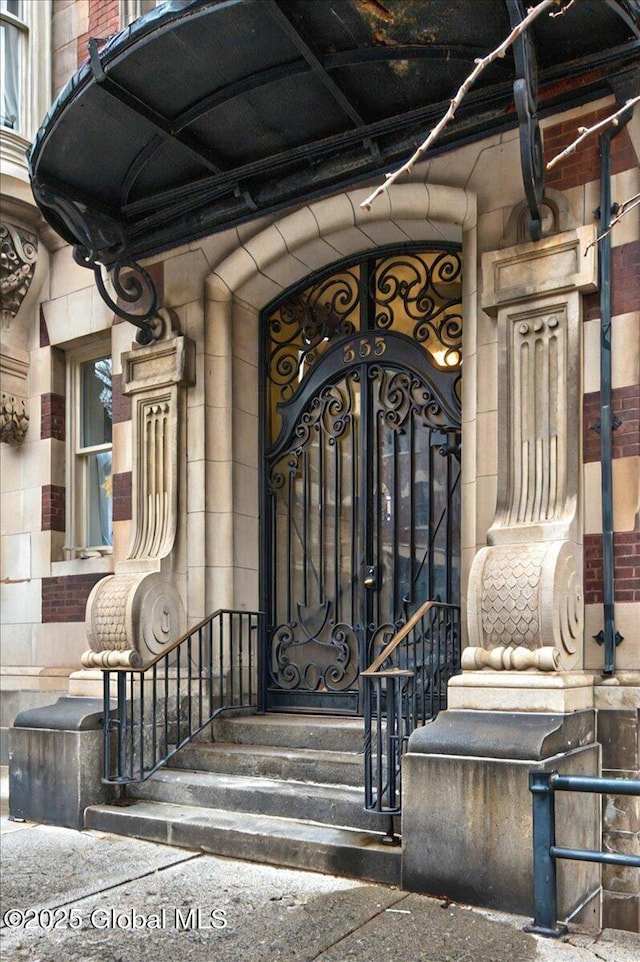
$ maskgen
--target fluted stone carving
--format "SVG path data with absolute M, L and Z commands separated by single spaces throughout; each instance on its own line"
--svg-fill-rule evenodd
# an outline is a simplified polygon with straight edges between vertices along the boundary
M 180 412 L 184 387 L 193 382 L 195 352 L 193 343 L 177 332 L 177 318 L 173 312 L 162 309 L 152 321 L 160 336 L 152 344 L 123 353 L 123 393 L 132 397 L 133 463 L 132 468 L 133 518 L 134 533 L 128 558 L 114 575 L 99 582 L 87 601 L 87 634 L 91 649 L 82 656 L 83 667 L 142 667 L 183 632 L 185 619 L 180 595 L 163 570 L 163 559 L 169 559 L 174 546 L 178 520 L 179 446 Z
M 596 275 L 592 228 L 583 228 L 484 256 L 483 263 L 485 311 L 497 316 L 499 371 L 498 421 L 501 427 L 498 461 L 498 495 L 495 519 L 487 535 L 488 546 L 479 550 L 470 569 L 468 597 L 468 627 L 470 646 L 463 654 L 463 670 L 533 670 L 552 671 L 576 667 L 583 631 L 582 551 L 578 528 L 580 391 L 580 291 L 595 289 Z
M 28 233 L 8 223 L 1 223 L 0 228 L 0 312 L 2 319 L 2 328 L 6 330 L 16 316 L 33 280 L 36 266 L 38 241 L 36 236 Z

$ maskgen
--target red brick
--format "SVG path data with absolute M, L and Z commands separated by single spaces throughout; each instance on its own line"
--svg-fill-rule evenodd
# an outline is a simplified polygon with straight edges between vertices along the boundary
M 113 502 L 113 521 L 131 520 L 132 514 L 132 476 L 131 472 L 115 473 L 112 478 Z
M 65 428 L 66 415 L 65 398 L 61 395 L 50 393 L 46 393 L 41 396 L 41 439 L 45 439 L 52 438 L 56 440 L 64 441 L 66 436 L 66 426 Z
M 596 132 L 545 174 L 546 185 L 557 189 L 566 190 L 598 178 L 600 168 L 598 135 Z M 580 127 L 591 127 L 611 114 L 615 109 L 614 105 L 587 113 L 580 117 L 554 125 L 544 131 L 545 163 L 549 162 L 553 156 L 557 155 L 577 138 Z M 611 142 L 612 173 L 617 173 L 637 166 L 638 161 L 627 130 L 623 129 Z
M 89 574 L 85 575 L 74 575 L 46 578 L 42 580 L 42 623 L 65 622 L 77 622 L 85 620 L 86 601 L 94 585 L 106 575 L 103 574 Z
M 56 485 L 43 485 L 41 493 L 41 531 L 59 531 L 64 532 L 66 524 L 66 490 L 64 486 Z
M 113 404 L 112 409 L 113 423 L 120 423 L 131 419 L 131 398 L 122 394 L 122 374 L 112 375 Z
M 640 530 L 628 532 L 614 532 L 613 538 L 614 548 L 614 597 L 617 602 L 640 600 L 640 563 L 631 564 L 625 546 L 631 546 L 640 556 Z M 602 538 L 600 534 L 591 534 L 584 537 L 585 559 L 590 559 L 585 564 L 584 576 L 585 588 L 585 600 L 587 604 L 601 604 L 603 600 L 602 587 Z

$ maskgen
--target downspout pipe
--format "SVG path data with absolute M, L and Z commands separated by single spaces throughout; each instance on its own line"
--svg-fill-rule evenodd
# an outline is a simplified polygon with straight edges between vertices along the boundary
M 604 645 L 604 674 L 611 675 L 615 670 L 615 650 L 623 638 L 616 629 L 614 603 L 615 593 L 613 523 L 612 439 L 614 430 L 621 423 L 613 416 L 612 403 L 611 325 L 611 238 L 610 231 L 612 210 L 611 189 L 611 141 L 621 131 L 632 115 L 631 109 L 627 115 L 622 115 L 617 126 L 608 128 L 600 137 L 600 193 L 598 254 L 600 298 L 600 443 L 602 522 L 603 584 L 603 605 L 604 627 L 595 637 L 596 642 Z

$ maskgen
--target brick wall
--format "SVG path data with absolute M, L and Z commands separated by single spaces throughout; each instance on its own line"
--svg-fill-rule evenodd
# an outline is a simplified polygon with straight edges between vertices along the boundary
M 600 168 L 598 135 L 594 135 L 581 144 L 581 146 L 544 175 L 546 186 L 561 190 L 566 190 L 583 184 L 598 178 Z M 609 116 L 615 109 L 615 105 L 610 105 L 549 127 L 544 130 L 544 144 L 545 164 L 575 140 L 578 135 L 580 127 L 590 127 Z M 611 142 L 611 162 L 613 175 L 638 166 L 638 161 L 627 130 L 623 129 Z
M 614 555 L 615 602 L 640 602 L 640 529 L 635 531 L 613 532 Z M 585 590 L 585 604 L 603 604 L 603 590 L 602 581 L 603 575 L 602 536 L 598 534 L 587 534 L 584 538 Z
M 614 389 L 612 393 L 612 412 L 621 422 L 612 435 L 612 453 L 614 458 L 628 457 L 640 454 L 640 384 Z M 586 463 L 600 460 L 600 435 L 593 427 L 600 419 L 600 391 L 583 395 L 583 458 Z
M 41 396 L 41 439 L 45 439 L 52 438 L 56 440 L 64 441 L 66 435 L 65 418 L 65 399 L 62 395 L 51 393 L 46 393 Z
M 67 622 L 77 622 L 84 621 L 87 599 L 94 585 L 106 575 L 103 574 L 89 574 L 46 578 L 42 580 L 42 623 Z
M 115 473 L 112 478 L 113 504 L 113 522 L 117 521 L 130 520 L 132 516 L 132 472 Z
M 41 501 L 41 531 L 54 531 L 65 532 L 66 510 L 66 490 L 64 486 L 50 484 L 42 486 Z
M 122 394 L 122 374 L 114 374 L 112 378 L 112 418 L 114 424 L 130 420 L 131 418 L 131 397 Z
M 90 37 L 105 39 L 118 32 L 120 28 L 119 9 L 119 0 L 89 0 L 88 19 L 88 31 L 79 36 L 77 42 L 77 65 L 79 66 L 88 59 L 88 41 Z
M 612 248 L 611 269 L 611 307 L 612 317 L 638 310 L 640 303 L 640 240 Z M 600 296 L 597 291 L 583 296 L 583 321 L 589 321 L 600 317 Z M 634 217 L 633 212 L 629 216 Z

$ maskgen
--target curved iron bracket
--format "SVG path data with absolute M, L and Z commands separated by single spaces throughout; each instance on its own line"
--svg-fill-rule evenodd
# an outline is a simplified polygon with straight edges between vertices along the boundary
M 521 164 L 523 181 L 529 212 L 529 228 L 532 241 L 540 240 L 542 216 L 541 210 L 544 190 L 544 163 L 542 137 L 537 116 L 537 65 L 535 49 L 531 36 L 530 30 L 526 30 L 513 44 L 516 78 L 514 85 L 514 99 L 519 123 Z M 512 28 L 516 27 L 525 17 L 522 0 L 505 0 Z
M 121 224 L 104 212 L 93 209 L 66 196 L 58 187 L 52 188 L 41 180 L 35 179 L 31 184 L 37 201 L 53 211 L 77 242 L 73 248 L 73 255 L 77 265 L 93 270 L 96 285 L 102 299 L 115 314 L 138 328 L 136 339 L 140 344 L 149 344 L 158 336 L 156 327 L 149 322 L 157 312 L 158 300 L 154 283 L 148 272 L 137 263 L 126 256 L 126 236 Z M 110 273 L 117 300 L 113 299 L 107 291 L 103 276 L 103 269 Z M 136 307 L 135 313 L 122 307 L 122 302 L 128 306 Z

